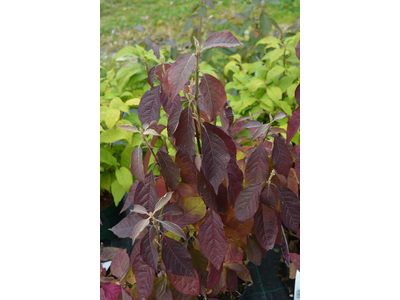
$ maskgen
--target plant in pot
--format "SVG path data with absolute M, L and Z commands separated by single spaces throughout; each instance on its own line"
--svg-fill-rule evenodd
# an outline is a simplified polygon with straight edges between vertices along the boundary
M 253 125 L 253 116 L 239 118 L 234 123 L 234 113 L 228 104 L 224 87 L 218 79 L 199 70 L 201 54 L 209 49 L 221 47 L 230 49 L 242 45 L 229 30 L 211 34 L 204 43 L 195 38 L 196 52 L 180 56 L 173 64 L 165 64 L 162 55 L 159 63 L 148 75 L 152 86 L 141 98 L 138 111 L 141 126 L 126 124 L 119 125 L 119 129 L 140 138 L 139 145 L 132 151 L 130 171 L 137 180 L 131 185 L 122 211 L 126 210 L 134 203 L 129 215 L 110 230 L 121 238 L 131 238 L 134 246 L 130 255 L 123 249 L 115 253 L 109 270 L 101 269 L 101 299 L 199 299 L 209 299 L 222 298 L 223 294 L 240 290 L 239 282 L 252 282 L 247 266 L 249 262 L 259 266 L 266 252 L 282 242 L 282 233 L 295 236 L 300 226 L 299 177 L 299 146 L 294 147 L 290 142 L 292 136 L 299 128 L 298 116 L 291 116 L 288 131 L 276 126 L 278 120 L 287 117 L 286 113 L 267 114 L 268 123 Z M 167 127 L 159 123 L 161 107 L 166 113 L 168 118 Z M 234 134 L 250 128 L 249 135 Z M 149 156 L 155 161 L 149 168 Z M 161 54 L 155 50 L 157 58 Z

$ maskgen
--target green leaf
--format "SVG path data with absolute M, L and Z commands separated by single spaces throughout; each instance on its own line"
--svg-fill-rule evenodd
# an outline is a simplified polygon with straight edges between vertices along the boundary
M 253 93 L 258 89 L 262 87 L 265 87 L 265 82 L 260 79 L 253 79 L 255 80 L 251 80 L 246 86 L 248 88 L 249 92 Z
M 291 115 L 292 115 L 292 111 L 290 106 L 287 102 L 283 101 L 279 102 L 281 108 L 286 114 Z
M 134 47 L 130 46 L 128 46 L 123 48 L 115 55 L 114 60 L 128 56 L 136 56 L 138 57 L 143 56 L 144 52 L 144 48 L 143 48 L 139 46 Z
M 112 80 L 115 74 L 114 69 L 113 69 L 107 72 L 107 78 L 110 82 Z
M 279 48 L 279 45 L 282 45 L 282 42 L 277 38 L 272 36 L 268 36 L 263 38 L 256 43 L 256 45 L 263 44 L 272 45 L 277 46 L 274 48 Z
M 118 181 L 119 184 L 126 190 L 128 190 L 132 184 L 133 182 L 133 178 L 131 172 L 127 168 L 123 167 L 119 168 L 121 169 L 116 170 L 116 177 Z
M 290 76 L 284 76 L 280 79 L 279 83 L 279 87 L 283 93 L 285 93 L 290 85 L 292 84 L 295 79 L 294 77 Z
M 112 166 L 117 165 L 117 161 L 115 157 L 107 150 L 103 148 L 100 148 L 100 161 L 108 164 Z
M 111 186 L 111 174 L 109 173 L 102 173 L 104 174 L 100 174 L 100 184 L 101 188 L 102 188 L 110 192 Z
M 119 109 L 119 110 L 124 112 L 129 113 L 129 109 L 127 105 L 118 97 L 116 97 L 111 101 L 109 106 L 110 108 Z
M 282 99 L 282 92 L 279 87 L 272 87 L 267 89 L 267 94 L 270 99 L 274 101 L 277 101 Z
M 190 29 L 192 25 L 193 19 L 197 16 L 193 15 L 189 17 L 185 22 L 183 30 L 184 33 Z
M 121 201 L 124 196 L 126 191 L 125 190 L 119 183 L 118 180 L 114 180 L 111 185 L 111 192 L 113 196 L 115 205 L 118 206 L 119 202 Z
M 285 68 L 282 67 L 278 65 L 274 67 L 269 71 L 268 72 L 267 77 L 267 81 L 269 81 L 275 77 L 280 75 L 281 74 L 285 71 Z
M 118 109 L 114 109 L 112 108 L 107 110 L 105 116 L 104 115 L 104 120 L 106 124 L 107 128 L 111 129 L 116 123 L 119 120 L 120 116 L 120 110 Z
M 206 15 L 207 11 L 207 7 L 203 6 L 199 9 L 198 15 L 200 16 L 198 17 L 204 17 Z
M 267 35 L 271 29 L 272 25 L 270 20 L 266 13 L 264 12 L 263 11 L 260 17 L 260 24 L 261 28 L 265 35 Z
M 264 60 L 268 60 L 270 64 L 270 65 L 277 60 L 283 55 L 284 51 L 283 49 L 275 49 L 273 50 L 268 52 L 262 59 Z
M 298 85 L 297 81 L 296 83 L 295 83 L 291 85 L 287 88 L 287 94 L 289 98 L 289 99 L 293 99 L 295 96 L 295 91 Z
M 119 128 L 114 128 L 116 129 L 110 129 L 105 131 L 101 133 L 100 138 L 100 142 L 103 143 L 113 143 L 119 140 L 125 140 L 129 143 L 131 143 L 133 133 L 125 131 Z

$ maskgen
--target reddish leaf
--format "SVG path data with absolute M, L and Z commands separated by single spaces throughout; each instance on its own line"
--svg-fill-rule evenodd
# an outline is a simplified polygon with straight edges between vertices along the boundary
M 262 184 L 257 184 L 247 187 L 241 191 L 237 198 L 235 205 L 235 217 L 239 222 L 243 223 L 253 217 L 259 207 L 259 203 Z
M 163 278 L 157 285 L 155 289 L 156 300 L 173 300 L 171 290 L 168 288 L 167 283 L 167 279 L 168 278 L 164 277 Z
M 193 224 L 197 222 L 203 218 L 206 213 L 206 207 L 203 201 L 200 197 L 191 197 L 187 198 L 184 198 L 181 205 L 182 205 L 183 209 L 181 208 L 182 213 L 178 215 L 171 215 L 165 218 L 165 219 L 170 221 L 181 227 Z M 163 210 L 166 211 L 166 209 Z M 164 211 L 163 214 L 164 216 Z
M 223 269 L 222 263 L 219 267 L 220 268 L 215 268 L 213 264 L 210 263 L 208 268 L 209 273 L 207 283 L 207 289 L 212 289 L 219 281 L 220 280 Z
M 107 300 L 106 296 L 105 295 L 104 289 L 102 288 L 100 288 L 100 300 Z
M 110 229 L 114 234 L 120 238 L 127 238 L 131 236 L 132 234 L 133 229 L 138 222 L 142 220 L 142 218 L 136 214 L 130 214 L 123 219 L 116 225 Z
M 198 192 L 202 197 L 204 201 L 205 204 L 210 208 L 218 212 L 218 205 L 215 192 L 214 191 L 211 185 L 208 181 L 204 175 L 203 170 L 202 172 L 198 172 L 197 179 L 197 186 Z
M 289 144 L 292 139 L 297 132 L 297 131 L 300 127 L 300 105 L 293 113 L 288 122 L 287 133 L 286 143 Z
M 134 196 L 136 191 L 136 189 L 140 181 L 138 180 L 137 180 L 131 185 L 129 193 L 126 199 L 122 209 L 121 208 L 120 214 L 130 207 L 134 200 Z
M 207 49 L 214 48 L 220 48 L 218 47 L 227 48 L 241 46 L 243 46 L 231 32 L 227 30 L 223 30 L 225 31 L 217 32 L 209 36 L 206 41 L 204 46 L 203 51 Z
M 254 222 L 253 219 L 250 219 L 244 223 L 241 223 L 237 221 L 234 215 L 234 211 L 231 209 L 231 210 L 227 215 L 223 216 L 222 216 L 224 224 L 225 224 L 225 236 L 229 238 L 236 239 L 247 237 L 247 236 L 251 231 L 253 227 Z
M 209 209 L 203 222 L 200 227 L 199 233 L 200 249 L 204 255 L 216 268 L 220 267 L 224 260 L 224 258 L 228 249 L 228 243 L 226 238 L 224 232 L 223 224 L 221 218 L 217 213 L 210 209 Z
M 247 162 L 245 172 L 245 181 L 247 186 L 254 184 L 261 183 L 265 182 L 268 178 L 269 174 L 269 162 L 268 155 L 263 144 L 261 142 L 254 150 L 251 154 Z
M 164 236 L 162 243 L 162 258 L 167 270 L 168 271 L 176 275 L 187 276 L 195 276 L 192 260 L 188 251 L 182 244 L 175 240 Z
M 121 288 L 120 286 L 114 283 L 102 283 L 101 286 L 103 289 L 105 296 L 107 300 L 116 300 L 119 294 L 120 294 Z
M 235 271 L 228 269 L 226 271 L 227 278 L 226 276 L 227 288 L 230 291 L 237 291 L 238 287 L 238 278 Z
M 295 162 L 295 169 L 297 177 L 299 181 L 300 184 L 300 153 L 299 153 L 297 158 Z
M 157 272 L 157 266 L 159 258 L 158 252 L 157 251 L 154 246 L 153 241 L 155 237 L 156 233 L 154 227 L 152 226 L 144 237 L 142 238 L 141 243 L 141 251 L 140 251 L 142 259 L 156 272 Z
M 207 285 L 207 281 L 208 273 L 207 269 L 209 262 L 199 250 L 193 248 L 189 251 L 191 255 L 195 270 L 198 272 L 200 283 L 201 290 L 203 290 Z
M 228 251 L 226 255 L 224 265 L 227 265 L 227 263 L 231 263 L 240 264 L 242 263 L 244 253 L 243 250 L 235 240 L 229 239 L 228 241 L 229 248 L 228 246 Z M 241 268 L 239 271 L 244 269 Z
M 135 204 L 138 204 L 146 208 L 147 211 L 150 212 L 154 211 L 155 205 L 159 197 L 156 189 L 154 183 L 154 177 L 152 173 L 151 173 L 149 174 L 148 174 L 144 183 L 140 182 L 136 190 L 134 198 L 135 200 Z
M 137 282 L 136 285 L 139 299 L 147 299 L 152 293 L 153 289 L 153 285 L 155 277 L 155 273 L 153 269 L 143 260 L 140 254 L 140 243 L 137 243 L 131 253 L 132 270 L 135 276 Z
M 252 140 L 251 138 L 251 142 L 255 140 L 261 136 L 266 134 L 269 128 L 270 128 L 270 124 L 263 124 L 259 126 L 253 135 Z
M 281 202 L 281 213 L 283 224 L 291 230 L 295 232 L 297 231 L 300 225 L 300 202 L 296 195 L 289 189 L 285 187 L 277 187 L 277 195 Z
M 290 258 L 293 263 L 298 271 L 300 271 L 300 255 L 295 253 L 289 253 Z
M 150 123 L 154 121 L 158 122 L 159 120 L 161 106 L 160 95 L 160 90 L 159 86 L 152 88 L 143 95 L 139 104 L 138 111 L 139 118 L 142 124 L 142 125 L 146 123 Z
M 160 222 L 164 229 L 165 229 L 170 232 L 171 232 L 176 235 L 185 239 L 186 241 L 186 235 L 184 231 L 177 225 L 169 221 L 161 221 L 160 219 L 159 223 Z
M 181 113 L 182 109 L 182 105 L 180 101 L 176 101 L 177 104 L 173 111 L 171 113 L 168 119 L 167 129 L 168 133 L 168 136 L 172 136 L 175 132 L 178 126 Z
M 188 155 L 193 156 L 196 154 L 196 149 L 194 137 L 195 133 L 195 130 L 193 121 L 192 112 L 188 105 L 181 113 L 178 126 L 174 134 L 176 141 L 176 147 L 187 153 Z
M 297 197 L 299 197 L 299 188 L 295 173 L 295 170 L 292 168 L 289 173 L 287 180 L 287 187 L 294 192 Z
M 133 229 L 131 238 L 132 240 L 132 246 L 135 242 L 136 238 L 139 238 L 141 233 L 143 232 L 144 233 L 146 229 L 150 222 L 150 218 L 145 218 L 147 219 L 143 219 L 137 223 Z
M 174 99 L 179 93 L 182 89 L 187 81 L 189 80 L 190 76 L 194 69 L 195 65 L 195 54 L 187 54 L 179 57 L 175 62 L 168 70 L 163 81 L 163 87 L 170 99 Z
M 295 97 L 299 105 L 300 105 L 300 84 L 299 84 L 296 89 L 295 92 Z
M 227 103 L 224 108 L 221 110 L 220 114 L 220 118 L 223 130 L 226 132 L 231 133 L 231 129 L 230 129 L 233 123 L 234 119 L 232 108 L 227 106 Z
M 181 171 L 180 174 L 182 181 L 188 184 L 192 185 L 196 185 L 197 183 L 197 174 L 198 172 L 196 167 L 193 162 L 193 161 L 188 154 L 180 149 L 179 149 L 176 154 L 175 159 L 176 164 L 179 166 Z
M 156 76 L 155 71 L 157 66 L 155 66 L 151 68 L 148 72 L 148 76 L 147 80 L 150 86 L 152 87 L 154 86 L 155 74 Z
M 300 40 L 295 48 L 296 52 L 296 55 L 300 61 Z
M 126 291 L 124 288 L 121 288 L 121 292 L 122 300 L 132 300 L 133 298 L 133 296 L 131 290 L 129 290 L 129 287 Z
M 198 274 L 196 270 L 194 270 L 194 277 L 176 275 L 167 271 L 168 278 L 175 289 L 179 291 L 184 294 L 197 296 L 200 292 L 200 285 L 199 278 Z
M 262 265 L 261 264 L 262 256 L 262 251 L 260 247 L 257 242 L 250 238 L 249 237 L 246 247 L 246 253 L 247 259 L 251 261 L 254 264 L 258 266 Z
M 254 220 L 254 224 L 256 236 L 258 241 L 263 248 L 268 251 L 268 250 L 273 249 L 278 231 L 277 223 L 277 219 L 275 213 L 272 209 L 262 203 L 261 206 L 255 215 Z
M 167 63 L 163 65 L 157 65 L 155 71 L 157 78 L 161 83 L 163 79 L 167 70 L 171 67 L 172 64 L 168 63 Z M 165 73 L 164 71 L 165 69 Z
M 226 147 L 224 143 L 214 132 L 208 131 L 206 126 L 206 129 L 203 128 L 202 133 L 202 168 L 206 177 L 210 183 L 214 190 L 217 195 L 218 193 L 218 189 L 223 180 L 227 174 L 227 166 L 230 159 L 230 156 Z
M 224 107 L 226 103 L 227 99 L 226 93 L 223 85 L 218 79 L 208 74 L 204 74 L 201 80 L 199 87 L 202 96 L 201 101 L 203 104 L 206 112 L 211 122 L 214 121 Z
M 260 201 L 266 205 L 275 206 L 277 206 L 277 200 L 273 189 L 273 185 L 269 184 L 263 189 L 263 190 L 260 197 Z
M 166 153 L 160 150 L 157 153 L 157 157 L 160 164 L 160 172 L 168 186 L 173 190 L 177 190 L 176 189 L 179 183 L 180 173 L 180 169 L 174 162 L 170 156 Z
M 160 58 L 160 51 L 159 46 L 155 43 L 153 42 L 151 46 L 152 49 L 155 55 L 159 60 Z
M 129 267 L 129 257 L 125 250 L 120 249 L 114 257 L 110 266 L 111 272 L 111 274 L 118 278 L 122 277 L 127 271 Z
M 228 165 L 228 179 L 229 183 L 228 186 L 228 196 L 231 206 L 234 206 L 234 202 L 235 203 L 238 196 L 243 187 L 243 173 L 237 164 L 235 159 L 234 161 L 231 159 Z
M 142 148 L 139 146 L 132 151 L 131 159 L 131 163 L 130 170 L 133 176 L 142 182 L 146 181 L 145 180 L 145 176 L 143 164 L 143 155 Z
M 284 175 L 286 177 L 288 176 L 290 168 L 291 168 L 293 162 L 292 157 L 285 143 L 285 142 L 284 138 L 280 135 L 274 137 L 274 144 L 272 152 L 272 160 L 275 166 L 276 171 L 280 174 Z

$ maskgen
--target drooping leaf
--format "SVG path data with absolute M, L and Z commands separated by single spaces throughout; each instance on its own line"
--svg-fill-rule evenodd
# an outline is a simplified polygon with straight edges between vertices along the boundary
M 251 186 L 247 187 L 241 191 L 237 198 L 235 205 L 235 217 L 239 222 L 243 223 L 253 217 L 257 210 L 259 206 L 260 196 L 262 184 L 256 184 Z
M 189 79 L 192 72 L 193 72 L 195 65 L 195 54 L 187 54 L 179 57 L 171 67 L 169 68 L 163 81 L 163 87 L 170 99 L 174 100 Z
M 153 241 L 156 235 L 156 230 L 155 232 L 154 226 L 152 226 L 147 233 L 143 238 L 141 241 L 141 249 L 140 251 L 142 259 L 156 272 L 157 272 L 157 266 L 159 258 L 158 252 L 157 251 L 154 246 Z
M 194 276 L 183 276 L 177 275 L 167 271 L 168 278 L 173 286 L 174 286 L 174 288 L 182 293 L 189 295 L 193 295 L 195 296 L 199 295 L 200 291 L 199 292 L 200 286 L 199 277 L 197 272 L 198 271 L 194 270 Z
M 278 231 L 277 223 L 277 219 L 275 213 L 272 209 L 262 203 L 254 218 L 254 224 L 256 236 L 258 241 L 263 248 L 268 251 L 274 247 L 275 242 Z
M 111 274 L 117 277 L 118 278 L 122 277 L 127 271 L 129 267 L 129 257 L 125 250 L 120 249 L 114 257 L 110 266 L 111 272 Z
M 195 133 L 195 130 L 193 121 L 192 112 L 188 105 L 181 113 L 178 126 L 175 131 L 174 136 L 176 140 L 176 144 L 177 148 L 185 152 L 191 156 L 196 154 L 196 149 L 194 137 Z
M 159 220 L 159 221 L 167 231 L 174 233 L 174 234 L 183 238 L 186 239 L 186 235 L 182 229 L 177 225 L 171 222 L 167 221 L 163 221 Z
M 201 101 L 203 104 L 206 112 L 211 122 L 213 122 L 219 114 L 226 104 L 227 98 L 224 86 L 217 78 L 208 74 L 204 74 L 201 80 L 199 87 L 202 96 Z
M 272 160 L 275 166 L 276 171 L 280 174 L 284 175 L 286 178 L 288 175 L 293 162 L 292 157 L 285 143 L 285 139 L 280 135 L 276 135 L 274 139 L 272 154 Z
M 201 219 L 205 216 L 206 212 L 206 207 L 203 201 L 200 197 L 190 197 L 188 198 L 184 198 L 182 202 L 183 213 L 179 215 L 172 215 L 165 218 L 181 227 L 193 224 Z
M 204 173 L 214 190 L 217 195 L 218 193 L 218 189 L 223 180 L 227 174 L 227 166 L 230 159 L 230 156 L 226 147 L 224 143 L 219 136 L 212 132 L 207 130 L 207 127 L 202 128 L 202 168 Z M 208 124 L 212 126 L 214 125 Z
M 192 260 L 189 253 L 185 247 L 179 242 L 166 236 L 164 236 L 162 243 L 162 258 L 167 270 L 168 271 L 176 275 L 187 276 L 195 276 Z
M 181 171 L 180 175 L 182 179 L 182 181 L 188 184 L 192 185 L 196 185 L 197 183 L 197 173 L 198 173 L 197 169 L 190 156 L 184 151 L 180 149 L 179 149 L 176 154 L 175 158 L 175 162 L 179 167 Z
M 184 212 L 177 202 L 172 202 L 165 205 L 165 206 L 162 213 L 162 218 L 165 219 L 169 216 L 178 216 L 183 214 Z
M 149 224 L 150 222 L 150 218 L 146 218 L 148 219 L 143 219 L 137 223 L 133 229 L 132 234 L 132 243 L 133 245 L 136 239 L 144 230 Z
M 286 143 L 289 144 L 292 139 L 300 127 L 300 105 L 293 113 L 288 122 L 287 133 Z
M 266 13 L 264 12 L 263 11 L 260 17 L 260 25 L 262 30 L 265 35 L 267 35 L 271 29 L 272 25 L 270 20 Z
M 178 126 L 181 113 L 182 109 L 182 105 L 180 101 L 176 101 L 177 104 L 173 111 L 171 113 L 168 119 L 167 128 L 169 138 L 170 137 L 174 134 Z
M 153 212 L 155 207 L 155 205 L 159 197 L 156 189 L 154 185 L 154 177 L 152 173 L 151 173 L 149 174 L 148 174 L 144 183 L 140 182 L 137 187 L 135 193 L 134 200 L 135 198 L 135 203 L 145 207 L 148 212 Z
M 208 267 L 209 275 L 208 274 L 207 287 L 208 289 L 212 289 L 219 281 L 221 277 L 222 271 L 223 273 L 223 268 L 222 263 L 218 268 L 214 267 L 214 265 L 210 263 Z
M 144 261 L 140 255 L 141 251 L 140 247 L 141 243 L 137 243 L 132 251 L 131 255 L 130 260 L 132 264 L 132 270 L 135 276 L 136 280 L 136 286 L 139 298 L 140 299 L 147 299 L 152 293 L 153 289 L 153 285 L 155 277 L 155 273 L 153 269 Z
M 219 268 L 223 262 L 228 249 L 228 243 L 224 233 L 224 229 L 223 224 L 221 218 L 217 213 L 210 209 L 209 209 L 203 222 L 200 227 L 199 234 L 200 247 L 201 251 L 204 255 L 214 266 L 214 267 Z
M 300 84 L 299 84 L 296 89 L 295 92 L 295 96 L 296 100 L 300 106 Z
M 149 123 L 149 124 L 153 121 L 159 122 L 161 105 L 160 96 L 160 90 L 159 86 L 157 86 L 152 88 L 143 95 L 139 104 L 138 111 L 139 119 L 142 124 Z
M 139 146 L 132 151 L 131 159 L 131 163 L 130 170 L 133 176 L 142 182 L 146 181 L 145 180 L 145 176 L 143 164 L 143 153 L 142 148 Z
M 263 189 L 263 190 L 260 197 L 260 201 L 266 205 L 275 206 L 277 206 L 277 200 L 273 189 L 273 185 L 269 184 Z
M 223 30 L 225 31 L 217 32 L 209 36 L 206 41 L 204 47 L 202 51 L 213 48 L 220 48 L 218 47 L 227 48 L 241 46 L 243 46 L 243 44 L 239 42 L 235 36 L 228 30 Z
M 167 184 L 172 190 L 176 190 L 177 187 L 179 183 L 180 173 L 180 168 L 176 165 L 172 159 L 168 154 L 161 150 L 160 149 L 157 153 L 157 157 L 160 164 L 160 171 L 164 179 Z
M 300 202 L 296 195 L 289 189 L 285 187 L 277 187 L 277 195 L 281 203 L 281 214 L 284 225 L 294 232 L 296 232 L 300 226 Z
M 246 245 L 246 253 L 247 259 L 257 266 L 261 265 L 262 257 L 262 252 L 257 242 L 250 238 L 248 238 L 248 241 Z
M 254 150 L 251 154 L 247 162 L 245 172 L 245 178 L 246 186 L 249 186 L 253 184 L 261 183 L 265 182 L 268 178 L 269 174 L 269 162 L 268 155 L 263 144 L 261 142 Z
M 138 222 L 142 220 L 142 218 L 136 214 L 130 214 L 123 219 L 116 225 L 110 229 L 114 234 L 120 238 L 127 238 L 131 236 L 132 234 L 133 229 Z
M 229 239 L 228 242 L 229 247 L 228 248 L 228 252 L 226 255 L 224 264 L 226 265 L 228 263 L 234 263 L 241 264 L 243 259 L 244 253 L 243 249 L 241 248 L 237 242 L 231 239 Z

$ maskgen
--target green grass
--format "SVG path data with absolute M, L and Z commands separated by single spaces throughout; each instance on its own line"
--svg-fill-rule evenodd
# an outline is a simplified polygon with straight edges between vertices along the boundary
M 160 1 L 152 0 L 100 0 L 101 22 L 100 27 L 101 49 L 101 58 L 112 56 L 123 47 L 127 45 L 131 45 L 147 36 L 156 34 L 156 39 L 176 38 L 183 35 L 183 26 L 186 20 L 191 14 L 191 7 L 199 2 L 196 0 L 164 0 Z M 243 20 L 233 16 L 235 14 L 243 12 L 249 1 L 226 0 L 218 1 L 214 0 L 216 10 L 208 9 L 206 17 L 213 15 L 216 19 L 220 20 L 227 18 L 229 23 L 238 24 L 242 24 Z M 280 4 L 268 4 L 265 11 L 279 23 L 291 24 L 300 14 L 300 0 L 280 0 Z M 145 30 L 144 34 L 133 28 L 138 25 L 142 25 Z M 209 28 L 217 30 L 212 24 L 208 24 Z M 190 30 L 186 33 L 186 37 L 190 34 Z M 205 26 L 207 26 L 207 20 L 205 20 Z M 229 12 L 225 15 L 223 12 Z

